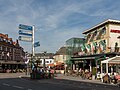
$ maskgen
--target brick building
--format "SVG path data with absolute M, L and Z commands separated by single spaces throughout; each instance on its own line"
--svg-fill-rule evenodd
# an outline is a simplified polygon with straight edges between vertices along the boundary
M 0 66 L 1 70 L 12 69 L 22 68 L 24 64 L 24 58 L 22 57 L 25 57 L 25 53 L 23 49 L 19 44 L 18 40 L 17 40 L 14 42 L 11 37 L 10 39 L 8 36 L 8 34 L 1 34 L 0 32 Z

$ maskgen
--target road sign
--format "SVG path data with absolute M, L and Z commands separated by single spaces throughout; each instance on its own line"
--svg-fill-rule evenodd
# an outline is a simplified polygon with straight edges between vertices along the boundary
M 32 31 L 33 29 L 33 27 L 31 26 L 20 24 L 19 25 L 19 29 L 29 30 Z
M 19 36 L 18 39 L 22 41 L 25 41 L 32 42 L 32 38 L 31 37 Z
M 35 42 L 34 45 L 34 47 L 36 47 L 40 46 L 40 42 Z
M 21 35 L 32 36 L 32 32 L 30 31 L 19 30 L 19 34 Z

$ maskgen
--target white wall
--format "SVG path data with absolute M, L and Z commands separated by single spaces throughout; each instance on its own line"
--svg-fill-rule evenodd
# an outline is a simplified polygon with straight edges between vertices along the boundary
M 46 66 L 48 64 L 54 63 L 54 59 L 45 59 L 45 60 L 46 64 L 45 62 Z M 44 59 L 39 59 L 43 62 L 41 63 L 43 66 L 44 60 Z
M 118 43 L 118 47 L 120 47 L 120 39 L 116 38 L 119 36 L 120 36 L 120 33 L 118 33 L 110 32 L 112 30 L 120 30 L 120 26 L 116 25 L 109 25 L 109 29 L 110 36 L 109 43 L 109 47 L 115 47 L 115 43 L 117 42 Z

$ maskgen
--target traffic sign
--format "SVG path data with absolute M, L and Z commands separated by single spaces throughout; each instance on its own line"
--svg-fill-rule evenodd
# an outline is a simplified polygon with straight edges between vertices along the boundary
M 32 42 L 32 38 L 31 37 L 19 36 L 18 39 L 22 41 L 25 41 Z
M 19 30 L 19 34 L 21 35 L 32 36 L 32 32 L 30 31 Z
M 31 26 L 20 24 L 19 25 L 19 29 L 29 30 L 32 31 L 33 29 L 33 27 Z
M 40 46 L 40 42 L 35 42 L 34 45 L 34 47 L 36 47 Z

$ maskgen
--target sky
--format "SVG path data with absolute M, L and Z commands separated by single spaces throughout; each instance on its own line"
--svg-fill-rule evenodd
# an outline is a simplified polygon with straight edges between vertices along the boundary
M 19 24 L 34 26 L 35 26 L 35 42 L 39 41 L 40 43 L 40 47 L 36 47 L 35 50 L 36 54 L 41 52 L 46 51 L 50 53 L 54 53 L 61 47 L 65 45 L 66 40 L 67 40 L 74 37 L 82 38 L 85 36 L 81 33 L 84 31 L 99 23 L 105 21 L 103 20 L 111 19 L 120 20 L 120 0 L 0 0 L 0 33 L 7 34 L 8 34 L 9 37 L 13 38 L 13 41 L 17 41 L 15 40 L 18 39 L 19 35 L 18 33 L 19 29 L 19 27 L 18 29 Z M 20 45 L 24 48 L 25 51 L 30 52 L 32 51 L 32 43 L 30 42 L 19 41 Z

